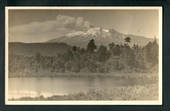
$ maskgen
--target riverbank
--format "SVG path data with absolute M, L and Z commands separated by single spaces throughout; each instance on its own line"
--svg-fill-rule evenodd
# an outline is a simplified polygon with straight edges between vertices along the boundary
M 8 78 L 35 78 L 39 79 L 48 78 L 69 78 L 67 79 L 76 78 L 86 78 L 90 79 L 97 78 L 114 78 L 115 80 L 122 81 L 129 81 L 131 82 L 126 84 L 129 85 L 130 83 L 134 84 L 138 85 L 136 84 L 142 84 L 140 85 L 145 84 L 158 83 L 158 73 L 125 73 L 121 72 L 123 73 L 113 72 L 115 73 L 104 73 L 106 74 L 100 73 L 80 73 L 82 74 L 78 73 L 55 73 L 48 75 L 47 73 L 45 76 L 45 73 L 37 74 L 39 76 L 23 76 L 25 77 L 21 76 L 11 76 Z
M 55 72 L 51 73 L 47 72 L 43 71 L 45 72 L 41 71 L 43 72 L 25 73 L 11 73 L 11 71 L 8 75 L 9 78 L 15 78 L 30 77 L 62 77 L 60 76 L 67 77 L 111 77 L 115 76 L 113 77 L 117 76 L 118 77 L 126 75 L 127 76 L 140 75 L 138 76 L 146 75 L 150 76 L 155 75 L 153 76 L 158 75 L 158 72 L 136 72 L 122 71 L 118 71 L 107 73 L 99 73 L 83 72 L 76 73 L 72 72 L 58 73 Z

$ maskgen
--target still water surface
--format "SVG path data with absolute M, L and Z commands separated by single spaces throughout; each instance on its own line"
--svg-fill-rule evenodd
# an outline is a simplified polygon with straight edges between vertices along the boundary
M 117 78 L 109 77 L 89 77 L 91 78 L 85 77 L 56 77 L 52 78 L 48 77 L 32 78 L 28 77 L 30 78 L 9 78 L 8 91 L 8 98 L 10 99 L 14 98 L 18 98 L 26 96 L 30 97 L 34 97 L 42 95 L 45 97 L 51 96 L 54 95 L 63 95 L 72 93 L 85 92 L 91 90 L 101 89 L 104 90 L 110 89 L 116 87 L 124 86 L 129 85 L 134 85 L 133 80 L 126 80 Z

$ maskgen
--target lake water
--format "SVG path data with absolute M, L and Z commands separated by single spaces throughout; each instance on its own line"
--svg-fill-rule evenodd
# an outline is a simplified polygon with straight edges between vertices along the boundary
M 124 79 L 109 77 L 89 77 L 91 78 L 85 77 L 56 77 L 52 78 L 48 77 L 32 78 L 28 77 L 30 78 L 9 78 L 8 89 L 8 98 L 10 99 L 14 98 L 18 98 L 26 96 L 30 97 L 34 97 L 42 95 L 45 97 L 48 97 L 54 95 L 64 95 L 72 93 L 85 92 L 90 90 L 99 89 L 105 90 L 113 88 L 122 86 L 131 85 L 135 84 L 134 80 L 130 79 Z

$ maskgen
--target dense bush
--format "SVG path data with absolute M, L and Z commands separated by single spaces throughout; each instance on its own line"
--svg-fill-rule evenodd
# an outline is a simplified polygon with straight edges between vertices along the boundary
M 60 72 L 64 73 L 65 72 L 75 72 L 75 73 L 79 72 L 106 73 L 116 71 L 147 71 L 157 66 L 158 62 L 158 45 L 156 41 L 150 42 L 145 46 L 141 47 L 135 44 L 132 48 L 128 43 L 129 42 L 129 37 L 124 45 L 121 45 L 113 43 L 112 43 L 107 46 L 102 45 L 100 46 L 96 46 L 94 40 L 89 41 L 89 42 L 86 49 L 75 46 L 74 46 L 66 51 L 66 53 L 62 54 L 58 54 L 55 56 L 44 56 L 37 52 L 38 53 L 33 56 L 13 55 L 9 55 L 9 72 L 14 73 L 22 74 L 23 75 L 27 73 L 40 72 L 53 72 L 55 73 Z

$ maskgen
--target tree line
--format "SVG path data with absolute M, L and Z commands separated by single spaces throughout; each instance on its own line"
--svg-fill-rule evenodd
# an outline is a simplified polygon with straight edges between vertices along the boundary
M 125 38 L 125 42 L 123 45 L 117 44 L 113 42 L 109 44 L 108 45 L 108 46 L 103 45 L 97 46 L 94 39 L 91 39 L 88 43 L 86 47 L 87 48 L 81 48 L 77 46 L 72 46 L 63 54 L 58 54 L 55 56 L 44 56 L 37 52 L 34 56 L 30 56 L 16 55 L 9 56 L 9 72 L 14 73 L 26 73 L 41 72 L 56 73 L 73 72 L 77 73 L 82 72 L 103 73 L 106 73 L 118 71 L 128 71 L 139 72 L 148 71 L 158 66 L 158 44 L 156 40 L 156 38 L 154 41 L 150 42 L 145 46 L 142 47 L 137 44 L 135 44 L 132 46 L 129 45 L 131 41 L 131 37 L 127 37 Z

